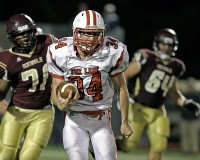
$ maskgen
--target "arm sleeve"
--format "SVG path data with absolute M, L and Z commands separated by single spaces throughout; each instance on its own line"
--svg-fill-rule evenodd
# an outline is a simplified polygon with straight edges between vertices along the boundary
M 54 78 L 64 79 L 64 73 L 60 66 L 59 68 L 59 66 L 58 63 L 59 65 L 59 60 L 56 59 L 56 55 L 54 53 L 51 49 L 52 46 L 49 46 L 48 49 L 46 57 L 47 62 L 48 70 L 51 76 L 56 77 Z

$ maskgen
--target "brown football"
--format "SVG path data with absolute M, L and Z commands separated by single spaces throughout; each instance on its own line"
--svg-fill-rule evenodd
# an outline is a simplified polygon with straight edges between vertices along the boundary
M 56 92 L 57 90 L 57 95 L 59 91 L 60 92 L 60 96 L 65 99 L 67 99 L 71 90 L 72 90 L 72 97 L 73 99 L 77 91 L 77 87 L 73 84 L 65 81 L 65 82 L 60 83 L 58 86 Z

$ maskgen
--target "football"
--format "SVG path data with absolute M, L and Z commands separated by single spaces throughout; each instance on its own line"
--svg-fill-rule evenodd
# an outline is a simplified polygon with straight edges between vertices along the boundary
M 60 96 L 64 99 L 67 99 L 69 95 L 70 91 L 72 91 L 72 97 L 73 99 L 75 95 L 78 90 L 76 86 L 73 84 L 65 81 L 61 83 L 60 83 L 57 88 L 56 92 L 58 95 L 58 92 L 60 92 Z

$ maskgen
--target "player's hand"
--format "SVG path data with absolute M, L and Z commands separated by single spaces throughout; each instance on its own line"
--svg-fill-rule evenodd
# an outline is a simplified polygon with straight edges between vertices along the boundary
M 0 116 L 4 114 L 6 111 L 8 107 L 8 103 L 5 99 L 1 101 L 0 102 Z
M 73 99 L 72 96 L 72 91 L 70 91 L 68 98 L 65 99 L 61 97 L 59 91 L 57 95 L 58 99 L 58 104 L 59 102 L 58 108 L 61 110 L 65 110 L 69 108 L 71 106 L 77 103 L 77 102 L 79 98 L 80 97 L 79 92 L 75 92 L 77 93 L 75 95 Z
M 194 113 L 197 117 L 198 116 L 200 115 L 200 104 L 191 99 L 186 99 L 184 103 L 183 107 L 189 111 Z
M 122 123 L 121 128 L 121 134 L 127 139 L 132 135 L 133 131 L 133 130 L 129 123 L 128 122 L 126 123 Z

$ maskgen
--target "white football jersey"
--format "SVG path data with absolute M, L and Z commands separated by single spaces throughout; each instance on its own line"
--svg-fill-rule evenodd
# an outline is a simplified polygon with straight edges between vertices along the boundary
M 74 47 L 73 42 L 73 37 L 66 37 L 61 39 L 56 43 L 50 45 L 47 55 L 47 61 L 49 73 L 56 78 L 64 79 L 75 84 L 79 91 L 80 97 L 78 103 L 69 108 L 76 111 L 81 111 L 88 110 L 86 111 L 99 110 L 104 110 L 111 107 L 114 93 L 114 87 L 112 83 L 111 78 L 124 71 L 129 63 L 129 57 L 127 49 L 125 45 L 113 38 L 109 37 L 105 37 L 104 43 L 102 47 L 92 55 L 89 59 L 85 61 L 77 57 L 77 52 Z

